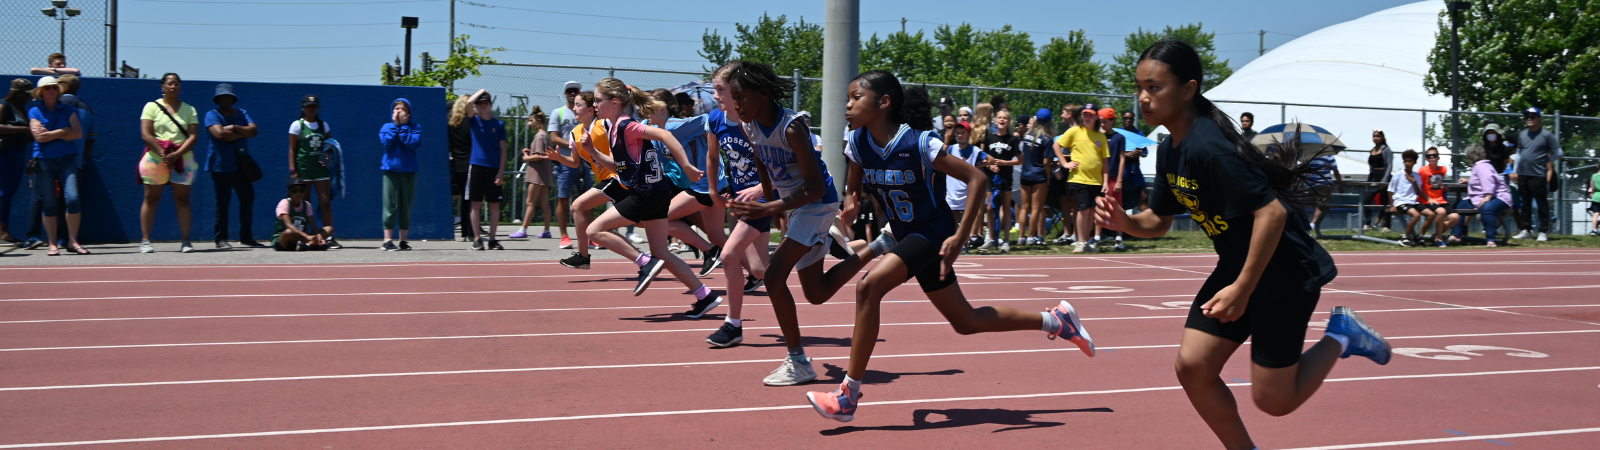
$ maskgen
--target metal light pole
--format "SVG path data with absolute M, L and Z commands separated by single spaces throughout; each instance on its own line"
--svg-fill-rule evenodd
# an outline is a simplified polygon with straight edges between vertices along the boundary
M 60 48 L 58 53 L 65 54 L 65 22 L 71 18 L 81 14 L 81 10 L 67 7 L 67 0 L 51 0 L 51 7 L 44 8 L 40 11 L 45 15 L 54 18 L 60 23 Z M 58 15 L 58 10 L 62 11 Z
M 401 21 L 401 25 L 405 30 L 405 41 L 404 50 L 405 58 L 403 66 L 403 75 L 409 76 L 411 72 L 411 66 L 412 30 L 418 27 L 418 18 L 403 16 Z
M 108 55 L 107 59 L 108 69 L 108 77 L 117 77 L 119 72 L 117 65 L 118 31 L 118 0 L 110 0 L 109 2 L 108 28 Z
M 821 117 L 823 157 L 836 184 L 835 188 L 842 191 L 848 164 L 843 153 L 846 123 L 844 115 L 848 83 L 859 71 L 859 37 L 860 11 L 859 0 L 827 0 L 825 4 L 824 51 L 821 109 L 816 115 Z
M 1452 166 L 1456 166 L 1459 159 L 1453 156 L 1461 150 L 1460 131 L 1461 126 L 1459 113 L 1455 112 L 1461 109 L 1459 89 L 1459 27 L 1462 21 L 1461 12 L 1465 11 L 1471 7 L 1471 2 L 1454 1 L 1449 4 L 1448 8 L 1451 18 L 1451 96 L 1452 100 L 1451 129 Z

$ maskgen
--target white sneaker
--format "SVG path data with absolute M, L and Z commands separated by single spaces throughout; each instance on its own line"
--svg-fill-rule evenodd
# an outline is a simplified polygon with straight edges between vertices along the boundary
M 992 250 L 996 248 L 996 244 L 994 240 L 986 240 L 983 245 L 978 248 L 980 250 Z
M 1052 243 L 1058 245 L 1071 244 L 1073 241 L 1070 235 L 1064 234 L 1054 240 Z
M 193 253 L 195 250 L 192 244 L 188 241 L 182 241 L 179 252 L 182 253 Z
M 629 233 L 627 237 L 629 241 L 635 244 L 643 244 L 647 241 L 642 237 L 635 233 Z
M 829 231 L 829 235 L 835 244 L 842 248 L 844 252 L 854 256 L 855 253 L 854 249 L 849 245 L 850 239 L 846 237 L 841 229 L 836 222 L 834 225 L 830 225 Z
M 1537 235 L 1536 241 L 1541 242 L 1546 242 L 1548 241 L 1548 237 L 1547 233 L 1541 232 Z
M 999 251 L 1003 253 L 1005 252 L 1009 252 L 1011 247 L 1009 241 L 1002 241 L 999 247 Z
M 781 366 L 763 379 L 763 384 L 769 386 L 791 386 L 805 383 L 815 380 L 817 376 L 810 362 L 809 356 L 804 363 L 796 363 L 792 357 L 785 357 Z
M 1072 244 L 1073 248 L 1072 253 L 1076 254 L 1080 254 L 1085 252 L 1085 248 L 1088 244 L 1084 242 L 1074 242 Z
M 154 253 L 155 250 L 151 242 L 146 240 L 141 242 L 139 253 Z
M 1511 239 L 1528 239 L 1533 236 L 1529 230 L 1524 229 L 1520 231 L 1517 235 L 1512 236 Z
M 674 253 L 679 253 L 683 251 L 682 245 L 677 243 L 673 243 L 668 248 L 669 252 Z

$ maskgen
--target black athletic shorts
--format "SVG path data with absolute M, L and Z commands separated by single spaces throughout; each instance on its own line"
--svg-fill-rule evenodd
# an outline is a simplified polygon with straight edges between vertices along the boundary
M 614 204 L 620 215 L 630 221 L 637 223 L 667 218 L 672 198 L 676 196 L 676 188 L 666 184 L 660 186 L 670 186 L 666 192 L 657 192 L 650 196 L 629 195 Z
M 450 178 L 451 196 L 464 196 L 468 171 L 463 171 L 459 172 L 453 171 L 450 174 Z
M 765 217 L 749 219 L 749 218 L 739 220 L 759 232 L 769 232 L 772 226 L 774 215 L 770 215 Z
M 1600 212 L 1600 202 L 1591 202 L 1589 208 L 1588 206 L 1588 211 L 1591 212 Z
M 1448 212 L 1449 210 L 1446 204 L 1436 203 L 1429 203 L 1425 204 L 1419 204 L 1419 210 L 1424 211 L 1439 211 Z
M 1321 290 L 1307 292 L 1301 288 L 1286 288 L 1262 283 L 1251 295 L 1244 314 L 1234 321 L 1222 324 L 1219 319 L 1205 317 L 1201 307 L 1218 292 L 1236 281 L 1236 274 L 1219 271 L 1208 278 L 1194 300 L 1184 327 L 1197 330 L 1241 344 L 1251 337 L 1251 360 L 1256 364 L 1269 368 L 1285 368 L 1298 363 L 1304 350 L 1304 342 L 1309 320 L 1316 309 Z
M 1061 179 L 1057 179 L 1052 175 L 1048 182 L 1050 193 L 1057 195 L 1068 195 L 1067 182 Z
M 1068 193 L 1073 200 L 1073 203 L 1079 211 L 1091 211 L 1096 207 L 1095 203 L 1095 199 L 1103 195 L 1101 191 L 1102 186 L 1076 183 L 1069 183 L 1067 185 Z
M 708 207 L 713 206 L 713 200 L 711 194 L 698 192 L 693 190 L 684 190 L 689 194 L 693 195 L 697 202 L 704 206 Z M 729 194 L 732 192 L 728 189 L 724 187 L 719 194 Z
M 933 292 L 949 286 L 956 282 L 956 277 L 953 269 L 948 277 L 940 278 L 943 259 L 940 255 L 937 244 L 929 242 L 923 234 L 910 234 L 896 244 L 889 252 L 899 257 L 907 267 L 908 281 L 912 278 L 917 279 L 918 283 L 924 292 Z
M 1408 214 L 1412 210 L 1416 210 L 1420 212 L 1423 208 L 1421 208 L 1419 204 L 1408 203 L 1406 204 L 1400 204 L 1394 205 L 1396 212 L 1402 214 Z
M 494 184 L 499 169 L 491 167 L 475 165 L 470 165 L 467 174 L 465 194 L 468 201 L 477 202 L 500 203 L 503 199 L 503 191 L 502 186 Z
M 599 191 L 614 203 L 619 203 L 623 200 L 631 196 L 630 191 L 614 178 L 601 181 L 591 188 Z

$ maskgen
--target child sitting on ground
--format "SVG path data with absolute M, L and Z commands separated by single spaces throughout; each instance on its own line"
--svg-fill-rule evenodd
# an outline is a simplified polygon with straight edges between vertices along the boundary
M 312 206 L 307 199 L 310 188 L 309 184 L 297 178 L 291 178 L 287 187 L 288 197 L 280 202 L 276 209 L 275 231 L 271 239 L 272 247 L 277 251 L 327 250 L 328 246 L 326 236 L 330 230 L 316 228 L 312 218 L 313 212 Z

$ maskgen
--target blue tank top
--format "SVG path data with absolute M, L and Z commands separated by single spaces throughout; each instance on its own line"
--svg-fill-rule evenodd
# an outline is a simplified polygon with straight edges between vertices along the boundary
M 791 147 L 786 136 L 786 131 L 792 123 L 798 122 L 802 127 L 808 128 L 809 113 L 798 112 L 773 104 L 778 110 L 778 120 L 772 128 L 768 128 L 757 122 L 743 124 L 751 146 L 767 169 L 769 178 L 779 195 L 786 196 L 803 186 L 805 181 L 799 172 L 797 165 L 799 158 L 809 158 L 815 161 L 823 177 L 825 194 L 810 204 L 826 204 L 839 202 L 833 180 L 821 155 L 812 145 L 808 137 L 805 148 L 797 149 Z
M 1050 145 L 1050 142 L 1046 142 L 1043 137 L 1025 136 L 1018 142 L 1021 149 L 1022 163 L 1020 177 L 1022 182 L 1033 184 L 1045 182 L 1047 179 L 1044 168 L 1047 153 L 1053 153 L 1053 149 Z
M 928 144 L 929 140 L 939 141 L 933 131 L 916 131 L 903 123 L 888 144 L 880 147 L 873 142 L 870 133 L 862 127 L 851 131 L 846 156 L 863 169 L 863 189 L 877 197 L 898 239 L 913 234 L 921 234 L 936 246 L 955 232 L 956 225 L 948 204 L 944 201 L 946 177 L 935 168 L 932 160 L 944 151 L 942 143 L 931 149 Z
M 719 185 L 736 192 L 760 184 L 753 153 L 740 123 L 730 120 L 722 110 L 717 109 L 708 114 L 707 131 L 717 136 L 721 165 L 719 172 Z

